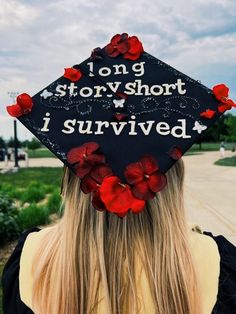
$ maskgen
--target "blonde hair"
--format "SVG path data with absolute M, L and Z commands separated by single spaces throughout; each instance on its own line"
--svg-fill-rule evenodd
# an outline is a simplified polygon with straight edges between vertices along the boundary
M 97 313 L 99 302 L 99 289 L 103 289 L 103 297 L 108 313 L 116 314 L 121 313 L 139 313 L 141 304 L 137 297 L 136 272 L 137 256 L 140 260 L 150 287 L 155 314 L 198 314 L 202 313 L 196 275 L 188 241 L 188 234 L 183 201 L 183 190 L 184 168 L 183 161 L 179 160 L 167 173 L 167 186 L 152 199 L 148 201 L 144 211 L 138 214 L 129 213 L 126 217 L 122 218 L 106 211 L 102 212 L 96 210 L 92 207 L 90 194 L 84 194 L 80 189 L 80 180 L 67 167 L 65 170 L 62 187 L 64 210 L 63 216 L 55 228 L 43 240 L 34 258 L 33 269 L 34 278 L 33 293 L 33 309 L 36 314 L 74 314 Z

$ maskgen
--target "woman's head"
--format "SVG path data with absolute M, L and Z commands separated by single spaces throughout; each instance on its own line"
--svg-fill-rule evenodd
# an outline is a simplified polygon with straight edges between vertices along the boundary
M 142 306 L 138 293 L 137 265 L 143 267 L 149 284 L 151 296 L 155 313 L 175 314 L 200 313 L 199 309 L 194 311 L 195 305 L 199 303 L 194 269 L 188 245 L 186 223 L 183 202 L 183 191 L 184 169 L 183 161 L 179 160 L 167 173 L 167 186 L 152 199 L 146 202 L 146 206 L 142 212 L 138 214 L 129 213 L 123 218 L 106 211 L 101 212 L 94 209 L 91 203 L 91 195 L 83 193 L 80 188 L 80 181 L 69 168 L 65 168 L 62 186 L 62 192 L 64 204 L 64 213 L 54 237 L 54 242 L 48 245 L 48 253 L 45 253 L 45 245 L 42 247 L 46 258 L 53 249 L 55 254 L 51 260 L 51 276 L 54 272 L 58 282 L 53 281 L 53 296 L 58 295 L 59 305 L 54 304 L 53 308 L 60 309 L 60 313 L 89 313 L 99 308 L 100 297 L 103 298 L 103 304 L 109 313 L 138 313 Z M 35 300 L 41 299 L 37 290 L 39 286 L 35 285 Z M 38 267 L 38 276 L 43 273 L 43 267 Z M 45 300 L 49 296 L 48 289 L 46 294 L 40 296 Z M 53 309 L 49 304 L 48 313 Z M 61 282 L 66 283 L 60 288 Z M 39 281 L 47 280 L 41 277 Z

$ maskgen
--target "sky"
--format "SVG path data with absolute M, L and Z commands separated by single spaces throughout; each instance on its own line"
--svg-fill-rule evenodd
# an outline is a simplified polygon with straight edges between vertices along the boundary
M 211 88 L 218 83 L 225 83 L 230 89 L 230 98 L 236 100 L 236 0 L 230 0 L 154 0 L 121 0 L 117 1 L 105 0 L 82 1 L 78 0 L 60 0 L 56 1 L 40 0 L 17 1 L 13 0 L 0 0 L 0 102 L 0 136 L 6 139 L 13 135 L 13 119 L 6 114 L 5 106 L 14 103 L 7 92 L 27 93 L 33 95 L 48 85 L 62 74 L 63 69 L 79 63 L 89 56 L 93 48 L 106 45 L 114 34 L 125 32 L 139 37 L 146 51 Z M 31 133 L 18 122 L 18 135 L 21 140 L 32 138 Z M 236 109 L 231 111 L 236 114 Z

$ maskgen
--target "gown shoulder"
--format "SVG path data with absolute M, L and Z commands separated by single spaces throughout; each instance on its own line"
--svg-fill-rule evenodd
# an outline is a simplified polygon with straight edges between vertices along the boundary
M 30 232 L 37 232 L 41 230 L 37 226 L 32 228 L 28 229 L 22 233 L 18 239 L 18 241 L 13 252 L 4 267 L 2 275 L 2 282 L 3 294 L 2 298 L 3 312 L 5 314 L 33 314 L 32 310 L 25 305 L 22 301 L 20 297 L 19 286 L 19 275 L 20 259 L 23 247 L 26 239 Z
M 222 235 L 214 236 L 211 232 L 205 231 L 202 233 L 213 238 L 216 243 L 217 244 L 220 256 L 220 270 L 219 285 L 218 290 L 217 301 L 213 309 L 212 314 L 236 314 L 236 247 L 228 240 Z

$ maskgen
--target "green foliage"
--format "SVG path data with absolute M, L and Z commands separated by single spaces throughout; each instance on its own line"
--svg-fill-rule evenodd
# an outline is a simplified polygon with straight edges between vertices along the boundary
M 7 145 L 8 143 L 8 147 L 14 148 L 15 146 L 15 141 L 13 137 L 12 137 L 8 140 Z M 21 142 L 17 139 L 17 147 L 19 148 L 23 147 L 22 146 Z
M 33 181 L 28 185 L 28 186 L 24 192 L 22 194 L 21 199 L 22 203 L 26 203 L 27 202 L 31 203 L 32 202 L 36 202 L 36 203 L 40 201 L 41 200 L 43 200 L 45 196 L 45 192 L 43 187 L 39 182 Z
M 22 192 L 21 190 L 14 187 L 15 186 L 9 183 L 1 183 L 0 186 L 0 190 L 3 194 L 8 196 L 9 198 L 14 199 L 20 199 Z
M 26 207 L 21 209 L 19 212 L 19 216 L 18 220 L 20 228 L 23 230 L 36 226 L 42 225 L 46 224 L 50 222 L 49 218 L 49 214 L 47 208 L 44 206 L 40 206 L 35 203 L 32 203 L 32 204 Z
M 49 213 L 57 213 L 59 210 L 61 203 L 61 197 L 58 190 L 56 190 L 49 196 L 47 204 L 47 207 L 49 211 Z
M 226 140 L 230 142 L 236 142 L 236 116 L 231 115 L 233 114 L 228 114 L 227 119 L 226 118 L 225 123 L 227 127 L 228 135 L 226 136 Z
M 41 143 L 35 138 L 32 139 L 32 140 L 28 142 L 28 146 L 27 144 L 28 149 L 33 150 L 33 151 L 41 147 Z
M 3 138 L 1 136 L 0 139 L 0 148 L 5 148 L 6 146 L 6 144 Z
M 18 224 L 18 211 L 16 207 L 14 205 L 11 199 L 7 196 L 0 193 L 0 246 L 8 241 L 9 241 L 17 238 L 20 233 L 20 228 Z

